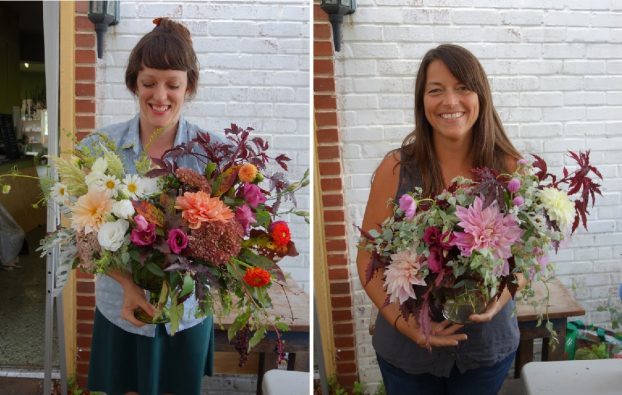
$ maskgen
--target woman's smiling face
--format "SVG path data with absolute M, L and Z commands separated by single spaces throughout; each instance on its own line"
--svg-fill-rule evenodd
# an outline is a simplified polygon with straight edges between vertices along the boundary
M 479 104 L 478 95 L 469 89 L 453 75 L 442 61 L 434 60 L 429 64 L 426 74 L 426 82 L 424 90 L 424 106 L 426 118 L 432 127 L 435 138 L 445 139 L 455 141 L 470 141 L 472 133 L 472 128 L 478 118 L 479 112 Z
M 137 89 L 136 93 L 139 100 L 140 108 L 141 126 L 148 129 L 153 129 L 171 126 L 176 124 L 179 120 L 182 107 L 184 103 L 188 85 L 187 78 L 187 72 L 179 70 L 162 70 L 145 67 L 137 74 Z

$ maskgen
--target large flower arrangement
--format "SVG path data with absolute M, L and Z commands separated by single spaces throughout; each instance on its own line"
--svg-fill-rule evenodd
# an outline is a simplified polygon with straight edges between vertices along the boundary
M 487 301 L 500 296 L 506 287 L 514 297 L 518 286 L 515 275 L 520 274 L 530 280 L 546 280 L 551 274 L 553 268 L 547 257 L 550 250 L 557 250 L 561 242 L 576 230 L 580 223 L 587 229 L 588 204 L 594 204 L 595 194 L 600 194 L 599 186 L 593 179 L 593 174 L 602 179 L 598 170 L 589 163 L 589 152 L 568 154 L 577 162 L 577 168 L 572 172 L 563 168 L 563 177 L 559 178 L 548 172 L 546 162 L 537 155 L 531 164 L 522 158 L 513 174 L 500 174 L 489 168 L 473 169 L 474 179 L 456 177 L 448 189 L 433 198 L 424 198 L 420 188 L 401 196 L 394 206 L 394 214 L 382 224 L 380 230 L 362 231 L 361 247 L 372 254 L 366 274 L 366 281 L 370 280 L 377 270 L 384 269 L 384 284 L 387 294 L 387 303 L 397 302 L 404 317 L 415 315 L 425 335 L 430 335 L 432 315 L 441 308 L 445 317 L 460 322 L 469 322 L 457 316 L 453 308 L 465 302 L 476 310 L 485 309 Z M 524 296 L 530 296 L 530 288 L 528 284 Z M 569 196 L 577 196 L 574 202 Z
M 200 132 L 195 139 L 167 151 L 162 158 L 153 161 L 144 155 L 136 162 L 137 174 L 127 174 L 114 145 L 103 135 L 87 144 L 80 144 L 70 159 L 56 158 L 54 162 L 60 179 L 50 190 L 50 195 L 70 220 L 70 224 L 49 235 L 41 244 L 44 255 L 59 245 L 61 259 L 72 261 L 83 270 L 97 274 L 115 270 L 131 272 L 135 282 L 149 292 L 158 312 L 153 318 L 141 310 L 134 312 L 137 318 L 150 323 L 171 321 L 171 331 L 175 333 L 184 314 L 184 301 L 193 294 L 198 302 L 197 316 L 235 311 L 236 319 L 229 329 L 229 340 L 234 339 L 243 364 L 250 349 L 262 339 L 271 326 L 277 333 L 278 349 L 282 355 L 281 331 L 288 329 L 281 317 L 269 317 L 265 310 L 272 305 L 267 289 L 274 283 L 284 286 L 285 278 L 277 263 L 282 257 L 298 255 L 287 223 L 279 218 L 291 214 L 307 217 L 307 212 L 295 210 L 295 192 L 308 184 L 308 172 L 297 182 L 291 183 L 284 177 L 289 157 L 282 155 L 272 158 L 267 155 L 268 145 L 261 137 L 251 137 L 252 128 L 243 129 L 233 125 L 224 131 L 226 140 L 218 141 Z M 178 165 L 183 157 L 194 157 L 204 169 L 201 173 Z M 284 200 L 293 202 L 292 208 L 283 211 L 279 208 Z M 272 162 L 282 169 L 268 174 Z

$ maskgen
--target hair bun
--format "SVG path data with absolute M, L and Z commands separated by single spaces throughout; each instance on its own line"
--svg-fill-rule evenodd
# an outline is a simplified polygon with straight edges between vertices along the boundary
M 167 17 L 161 17 L 153 19 L 153 23 L 157 26 L 153 30 L 160 31 L 164 31 L 168 33 L 176 34 L 182 39 L 192 45 L 192 41 L 190 32 L 185 26 L 180 23 L 174 21 Z

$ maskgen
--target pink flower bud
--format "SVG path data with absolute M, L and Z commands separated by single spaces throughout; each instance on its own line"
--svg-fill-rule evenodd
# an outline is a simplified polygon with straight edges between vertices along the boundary
M 515 206 L 519 207 L 524 203 L 524 199 L 520 196 L 516 196 L 512 201 L 512 202 Z
M 519 191 L 521 184 L 520 180 L 516 178 L 514 178 L 508 182 L 508 186 L 507 187 L 510 192 L 514 193 Z

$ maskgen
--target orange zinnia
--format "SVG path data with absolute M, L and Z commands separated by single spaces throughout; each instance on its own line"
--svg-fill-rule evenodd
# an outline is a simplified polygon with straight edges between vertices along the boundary
M 190 229 L 198 229 L 203 222 L 216 221 L 226 222 L 234 218 L 234 214 L 229 207 L 224 204 L 219 198 L 213 197 L 202 191 L 194 193 L 190 192 L 185 192 L 183 196 L 177 197 L 175 208 L 182 210 L 182 217 L 188 222 Z
M 258 170 L 257 169 L 255 165 L 248 163 L 244 163 L 240 168 L 238 172 L 238 176 L 241 182 L 243 182 L 250 183 L 254 181 L 257 175 Z
M 270 283 L 271 278 L 270 273 L 263 269 L 254 267 L 248 269 L 242 279 L 249 285 L 253 287 L 261 287 L 266 285 Z

